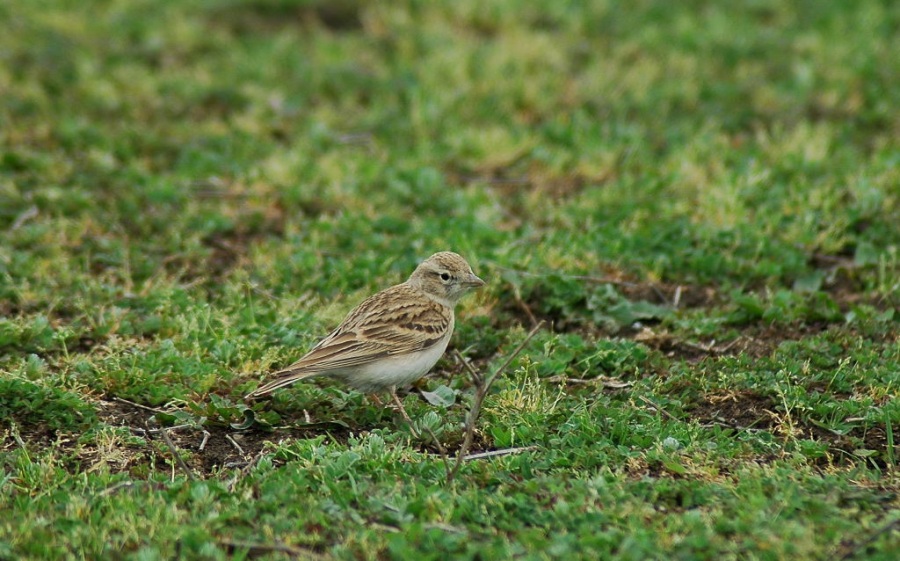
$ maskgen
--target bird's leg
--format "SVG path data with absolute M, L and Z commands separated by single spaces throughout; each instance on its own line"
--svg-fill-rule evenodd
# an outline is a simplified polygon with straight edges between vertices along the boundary
M 397 394 L 395 386 L 392 386 L 390 391 L 392 398 L 394 402 L 398 408 L 400 413 L 404 419 L 409 425 L 415 435 L 415 430 L 413 427 L 413 423 L 411 419 L 408 415 L 404 407 Z

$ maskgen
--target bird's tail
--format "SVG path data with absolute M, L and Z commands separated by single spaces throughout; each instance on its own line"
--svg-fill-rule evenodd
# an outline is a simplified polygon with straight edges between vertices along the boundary
M 298 381 L 319 375 L 321 372 L 305 370 L 295 370 L 287 369 L 275 373 L 273 380 L 261 386 L 252 392 L 246 395 L 244 399 L 251 399 L 265 396 L 280 388 L 290 385 Z

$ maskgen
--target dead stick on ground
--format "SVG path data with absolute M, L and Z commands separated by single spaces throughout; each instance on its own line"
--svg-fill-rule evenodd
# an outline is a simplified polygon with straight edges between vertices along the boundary
M 450 471 L 449 458 L 447 451 L 434 432 L 429 426 L 426 425 L 423 427 L 425 431 L 429 435 L 434 442 L 438 449 L 445 467 L 448 473 Z
M 238 482 L 246 478 L 251 470 L 256 466 L 267 452 L 265 448 L 263 448 L 255 455 L 253 459 L 249 460 L 246 464 L 230 481 L 227 487 L 229 492 L 233 492 Z
M 840 561 L 848 561 L 860 555 L 866 549 L 873 544 L 880 538 L 885 535 L 900 529 L 900 519 L 896 519 L 891 522 L 883 526 L 868 537 L 852 546 L 850 550 L 840 557 Z
M 179 466 L 183 470 L 190 480 L 197 480 L 194 474 L 181 457 L 176 447 L 169 436 L 168 431 L 164 430 L 160 432 L 160 433 L 164 441 L 169 448 L 172 455 Z
M 166 431 L 171 431 L 183 428 L 195 428 L 195 425 L 189 424 L 182 424 L 180 425 L 176 425 L 169 427 L 165 427 L 150 429 L 146 429 L 138 427 L 127 427 L 132 431 L 138 433 L 158 433 Z
M 245 454 L 244 450 L 242 448 L 229 434 L 225 434 L 225 437 L 228 442 L 232 445 L 241 456 L 244 456 Z
M 17 216 L 13 223 L 10 227 L 10 231 L 16 231 L 29 220 L 39 215 L 39 208 L 35 205 L 33 205 L 27 209 L 23 212 Z
M 491 458 L 521 453 L 521 452 L 533 450 L 537 448 L 537 446 L 528 446 L 522 447 L 510 448 L 479 453 L 466 456 L 464 460 L 468 461 Z
M 512 287 L 514 299 L 516 303 L 525 313 L 528 317 L 530 321 L 532 326 L 538 325 L 538 321 L 531 310 L 527 303 L 522 299 L 521 295 L 521 291 L 518 285 L 514 283 L 507 283 Z
M 650 400 L 643 396 L 636 396 L 649 407 L 657 412 L 662 414 L 671 420 L 678 422 L 680 420 L 658 405 L 654 403 Z
M 493 383 L 505 370 L 543 326 L 542 320 L 527 335 L 501 365 L 486 379 L 471 366 L 464 358 L 460 356 L 464 365 L 472 376 L 476 385 L 475 398 L 466 420 L 466 426 L 464 440 L 457 454 L 456 462 L 447 475 L 447 483 L 453 481 L 461 466 L 473 442 L 476 422 L 479 415 L 485 398 Z
M 274 553 L 282 553 L 295 558 L 320 560 L 329 559 L 329 557 L 310 550 L 281 543 L 267 544 L 254 543 L 226 540 L 219 540 L 218 544 L 231 552 L 238 550 L 246 550 L 248 558 L 253 558 Z
M 203 435 L 202 440 L 199 446 L 198 451 L 203 451 L 210 437 L 210 433 L 206 430 L 205 429 L 202 431 Z
M 136 403 L 119 397 L 113 397 L 112 400 L 118 402 L 140 409 L 151 412 L 156 413 L 165 413 L 165 411 Z
M 136 486 L 136 483 L 133 481 L 123 481 L 125 482 L 120 482 L 105 489 L 99 493 L 99 496 L 107 496 L 115 493 L 122 489 L 132 488 Z
M 480 386 L 483 382 L 481 374 L 477 371 L 474 368 L 462 355 L 458 350 L 454 349 L 455 357 L 461 362 L 465 368 L 469 373 L 476 385 L 476 386 Z

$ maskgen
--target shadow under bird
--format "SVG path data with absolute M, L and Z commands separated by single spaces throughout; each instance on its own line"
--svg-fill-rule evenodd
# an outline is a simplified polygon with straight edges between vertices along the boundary
M 454 309 L 459 300 L 467 293 L 486 284 L 473 271 L 464 258 L 454 252 L 438 252 L 422 262 L 406 281 L 377 293 L 364 301 L 348 314 L 339 326 L 301 358 L 286 368 L 273 374 L 274 378 L 245 397 L 257 398 L 298 381 L 319 376 L 328 376 L 339 379 L 361 391 L 369 393 L 388 390 L 403 416 L 409 420 L 396 393 L 396 388 L 410 384 L 425 375 L 445 352 L 453 332 L 455 322 Z

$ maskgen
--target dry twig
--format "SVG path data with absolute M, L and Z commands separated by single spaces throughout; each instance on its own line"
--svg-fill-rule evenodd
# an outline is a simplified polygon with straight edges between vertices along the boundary
M 512 287 L 514 300 L 519 308 L 526 314 L 530 321 L 532 326 L 538 325 L 538 321 L 531 309 L 521 296 L 521 291 L 519 287 L 516 283 L 507 283 Z
M 27 209 L 17 216 L 13 223 L 10 227 L 10 231 L 15 231 L 22 227 L 25 223 L 35 217 L 39 215 L 39 208 L 35 205 L 33 205 Z
M 218 540 L 218 544 L 230 553 L 238 551 L 246 551 L 247 558 L 255 558 L 265 556 L 274 553 L 281 553 L 298 559 L 321 560 L 329 559 L 329 557 L 311 550 L 281 543 L 264 544 L 227 540 Z
M 199 446 L 198 451 L 203 451 L 210 437 L 210 433 L 206 430 L 204 429 L 202 432 L 203 435 L 202 440 Z
M 164 427 L 149 429 L 138 427 L 128 427 L 130 431 L 137 433 L 150 434 L 159 433 L 167 431 L 172 431 L 183 428 L 194 428 L 194 425 L 190 424 L 181 424 L 168 427 Z
M 681 346 L 700 351 L 713 355 L 718 355 L 726 353 L 738 343 L 743 340 L 743 336 L 740 336 L 723 346 L 716 347 L 716 341 L 714 340 L 708 344 L 703 344 L 686 341 L 678 341 L 677 344 Z
M 236 450 L 241 456 L 245 456 L 245 453 L 241 446 L 237 443 L 231 435 L 227 434 L 224 435 L 226 439 Z
M 671 420 L 678 422 L 680 421 L 673 415 L 667 411 L 643 396 L 636 396 L 649 407 L 655 411 L 662 414 Z
M 155 413 L 165 413 L 165 411 L 140 404 L 118 397 L 112 397 L 113 401 L 119 402 L 130 406 L 136 408 Z
M 193 472 L 180 455 L 176 447 L 169 436 L 168 431 L 164 430 L 160 432 L 160 433 L 164 441 L 165 442 L 179 467 L 183 470 L 190 480 L 194 481 L 196 478 Z
M 424 425 L 424 430 L 430 437 L 433 441 L 437 447 L 440 454 L 443 462 L 448 473 L 450 471 L 449 458 L 448 453 L 445 446 L 443 445 L 434 432 L 428 425 Z
M 527 447 L 506 448 L 508 449 L 495 450 L 469 455 L 465 456 L 463 459 L 467 461 L 498 457 L 508 455 L 517 454 L 526 451 L 534 450 L 538 446 L 525 446 Z
M 471 375 L 476 387 L 475 399 L 467 416 L 464 440 L 457 454 L 456 462 L 447 475 L 447 483 L 453 481 L 461 466 L 473 442 L 477 419 L 480 414 L 483 402 L 495 380 L 503 373 L 529 342 L 537 333 L 543 325 L 541 321 L 527 335 L 499 367 L 489 377 L 485 378 L 470 365 L 465 359 L 461 357 L 464 365 Z
M 858 557 L 870 546 L 881 537 L 885 535 L 896 531 L 900 531 L 900 517 L 888 523 L 865 539 L 853 545 L 845 554 L 840 557 L 840 561 L 847 561 Z
M 263 448 L 250 460 L 246 462 L 246 463 L 240 470 L 229 482 L 227 486 L 229 492 L 233 492 L 238 482 L 246 478 L 253 467 L 257 465 L 266 453 L 266 449 Z
M 596 378 L 590 378 L 586 379 L 578 378 L 573 378 L 562 375 L 557 375 L 541 379 L 546 382 L 565 384 L 580 385 L 601 385 L 606 388 L 619 389 L 633 386 L 634 382 L 619 380 L 621 379 L 601 376 Z

